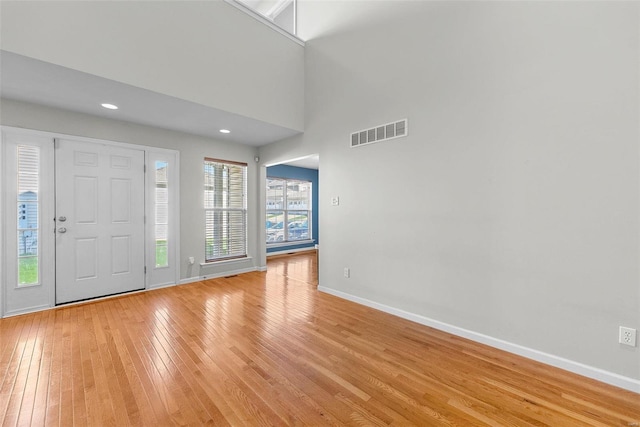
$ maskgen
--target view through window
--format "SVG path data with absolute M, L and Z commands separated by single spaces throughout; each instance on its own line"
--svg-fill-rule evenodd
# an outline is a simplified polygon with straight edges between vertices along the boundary
M 312 183 L 308 181 L 274 178 L 268 177 L 267 183 L 266 243 L 293 242 L 312 239 L 310 231 Z

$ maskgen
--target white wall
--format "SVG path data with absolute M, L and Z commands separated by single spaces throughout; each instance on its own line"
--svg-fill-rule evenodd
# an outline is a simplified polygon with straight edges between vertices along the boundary
M 254 160 L 256 149 L 248 146 L 124 122 L 118 121 L 10 100 L 2 99 L 0 105 L 0 124 L 10 126 L 113 141 L 171 149 L 180 151 L 180 210 L 181 252 L 180 277 L 184 279 L 221 274 L 243 269 L 254 269 L 263 265 L 259 244 L 265 239 L 258 239 L 258 222 L 258 210 L 257 205 L 259 197 L 257 184 L 259 169 Z M 204 157 L 209 157 L 248 163 L 248 201 L 249 207 L 248 220 L 249 228 L 248 251 L 251 259 L 229 264 L 222 264 L 200 267 L 199 263 L 204 262 L 204 250 L 205 246 L 204 227 L 203 192 L 204 188 L 203 163 Z M 187 261 L 189 256 L 194 256 L 196 263 L 191 268 Z
M 639 25 L 640 5 L 636 2 L 392 2 L 302 2 L 300 21 L 348 14 L 386 7 L 390 13 L 319 34 L 306 42 L 306 135 L 261 148 L 262 161 L 268 163 L 319 152 L 322 159 L 320 182 L 321 286 L 330 291 L 362 299 L 632 379 L 640 380 L 640 350 L 618 345 L 618 325 L 640 328 L 639 225 Z M 350 132 L 408 117 L 409 137 L 353 149 L 348 148 Z M 340 196 L 340 207 L 330 207 L 330 196 Z M 351 279 L 343 278 L 343 267 L 351 267 Z
M 304 48 L 221 0 L 204 1 L 1 1 L 0 6 L 0 45 L 1 49 L 69 68 L 296 130 L 303 130 Z

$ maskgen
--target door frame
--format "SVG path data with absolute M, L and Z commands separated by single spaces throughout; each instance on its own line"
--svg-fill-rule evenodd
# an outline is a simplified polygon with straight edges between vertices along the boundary
M 40 159 L 46 170 L 54 171 L 55 159 L 53 154 L 54 140 L 59 139 L 67 139 L 87 143 L 94 143 L 143 151 L 145 162 L 144 186 L 145 196 L 145 224 L 144 228 L 145 238 L 145 252 L 144 256 L 146 269 L 144 284 L 145 290 L 180 284 L 180 152 L 176 150 L 58 133 L 5 126 L 0 126 L 0 164 L 3 172 L 0 176 L 0 185 L 3 195 L 0 199 L 0 238 L 3 243 L 0 246 L 0 318 L 51 308 L 55 306 L 55 262 L 45 276 L 51 277 L 52 283 L 43 284 L 43 292 L 48 292 L 48 304 L 35 307 L 26 306 L 20 309 L 7 310 L 8 301 L 7 288 L 15 286 L 8 283 L 9 274 L 10 248 L 6 247 L 4 236 L 16 230 L 10 230 L 7 224 L 7 218 L 15 214 L 8 203 L 8 196 L 5 190 L 9 180 L 5 175 L 9 172 L 5 166 L 10 162 L 6 157 L 6 139 L 24 139 L 27 143 L 29 138 L 40 139 L 49 139 L 51 143 L 51 154 L 48 159 Z M 169 176 L 170 194 L 169 215 L 169 237 L 173 242 L 173 248 L 169 256 L 170 262 L 168 267 L 156 268 L 151 247 L 155 246 L 154 229 L 154 217 L 155 207 L 151 202 L 154 198 L 147 196 L 155 179 L 153 168 L 148 165 L 155 159 L 161 159 L 170 163 Z M 43 215 L 48 214 L 53 218 L 55 211 L 55 186 L 53 185 L 43 197 Z M 42 247 L 42 254 L 55 255 L 55 238 L 46 247 Z

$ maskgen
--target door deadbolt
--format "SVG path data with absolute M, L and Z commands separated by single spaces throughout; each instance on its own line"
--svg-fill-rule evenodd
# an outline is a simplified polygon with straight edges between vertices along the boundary
M 67 221 L 66 220 L 66 217 L 64 216 L 60 216 L 58 219 L 58 221 L 63 222 Z

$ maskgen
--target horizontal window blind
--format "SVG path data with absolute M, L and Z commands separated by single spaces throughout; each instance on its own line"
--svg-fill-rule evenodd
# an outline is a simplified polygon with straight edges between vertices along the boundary
M 169 218 L 168 170 L 168 162 L 164 161 L 155 161 L 155 240 L 156 244 L 155 257 L 155 265 L 157 268 L 170 266 L 168 256 L 170 242 L 168 240 Z
M 205 222 L 205 258 L 207 262 L 247 256 L 247 167 L 247 163 L 241 163 L 205 158 L 204 165 L 204 177 L 205 181 L 204 196 Z

